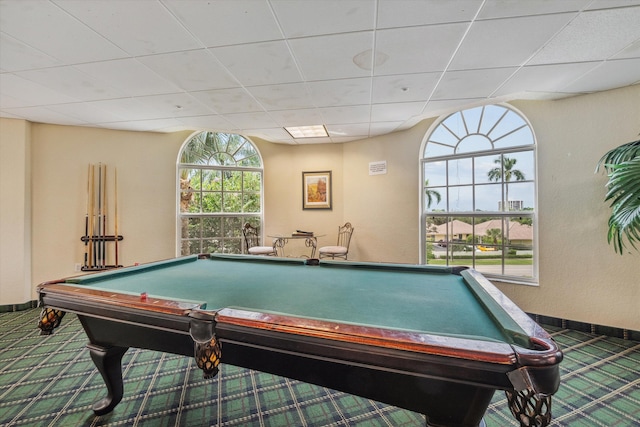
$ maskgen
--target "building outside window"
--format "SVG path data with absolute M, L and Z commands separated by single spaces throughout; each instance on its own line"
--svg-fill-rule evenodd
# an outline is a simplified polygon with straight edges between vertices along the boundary
M 240 135 L 215 132 L 201 132 L 191 137 L 184 145 L 179 156 L 178 173 L 178 214 L 179 254 L 184 255 L 202 253 L 245 253 L 242 227 L 246 221 L 257 227 L 261 228 L 263 216 L 263 164 L 258 150 L 249 140 Z
M 470 266 L 490 277 L 528 282 L 537 281 L 535 136 L 527 120 L 509 105 L 488 105 L 456 112 L 435 123 L 427 134 L 423 143 L 421 163 L 421 242 L 421 260 L 429 264 Z

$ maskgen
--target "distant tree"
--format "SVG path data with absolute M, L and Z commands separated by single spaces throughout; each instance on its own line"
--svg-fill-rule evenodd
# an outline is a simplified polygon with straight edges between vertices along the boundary
M 429 208 L 435 199 L 439 204 L 441 200 L 441 196 L 439 192 L 435 190 L 431 190 L 428 188 L 429 184 L 429 179 L 425 180 L 425 193 L 427 200 L 427 208 Z
M 515 164 L 517 163 L 517 159 L 504 156 L 502 159 L 498 158 L 494 160 L 494 163 L 498 165 L 498 166 L 488 172 L 488 177 L 490 181 L 499 182 L 510 182 L 514 177 L 516 181 L 522 181 L 526 179 L 524 173 L 517 169 L 514 169 Z M 505 199 L 507 210 L 509 206 L 508 186 L 507 184 L 505 193 L 506 201 Z
M 495 228 L 491 229 L 486 230 L 486 237 L 487 243 L 490 243 L 496 245 L 499 243 L 497 238 L 501 237 L 502 233 L 501 229 Z

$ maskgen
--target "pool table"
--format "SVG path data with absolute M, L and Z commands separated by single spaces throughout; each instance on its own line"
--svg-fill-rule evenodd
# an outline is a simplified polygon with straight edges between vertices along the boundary
M 512 411 L 523 425 L 544 425 L 550 421 L 550 396 L 558 390 L 562 352 L 547 333 L 479 273 L 472 269 L 419 265 L 290 259 L 239 255 L 204 254 L 177 258 L 43 283 L 37 287 L 43 311 L 39 326 L 43 334 L 52 333 L 66 311 L 78 316 L 88 336 L 90 354 L 107 387 L 107 396 L 93 405 L 95 414 L 109 413 L 124 397 L 121 358 L 130 346 L 195 357 L 206 378 L 216 374 L 220 362 L 271 373 L 338 390 L 425 414 L 428 426 L 479 426 L 496 389 L 506 390 Z

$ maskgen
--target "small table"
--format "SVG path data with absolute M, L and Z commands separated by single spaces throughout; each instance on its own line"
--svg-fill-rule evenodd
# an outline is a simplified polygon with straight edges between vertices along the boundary
M 48 282 L 37 287 L 44 313 L 40 324 L 43 333 L 52 333 L 66 311 L 76 313 L 88 336 L 90 355 L 106 382 L 107 396 L 92 407 L 99 416 L 112 411 L 124 395 L 121 358 L 130 346 L 195 357 L 206 377 L 216 374 L 220 361 L 331 388 L 425 414 L 428 425 L 478 427 L 496 389 L 506 390 L 511 407 L 519 419 L 531 415 L 542 418 L 541 427 L 550 422 L 551 395 L 557 391 L 560 381 L 559 366 L 563 354 L 549 335 L 477 271 L 455 267 L 366 263 L 215 254 L 180 258 Z
M 311 254 L 309 258 L 315 258 L 316 251 L 317 247 L 317 237 L 323 237 L 326 235 L 309 235 L 295 234 L 285 235 L 280 234 L 276 235 L 267 236 L 274 238 L 275 245 L 279 250 L 281 256 L 285 256 L 284 252 L 284 248 L 290 239 L 304 239 L 306 247 L 311 247 Z

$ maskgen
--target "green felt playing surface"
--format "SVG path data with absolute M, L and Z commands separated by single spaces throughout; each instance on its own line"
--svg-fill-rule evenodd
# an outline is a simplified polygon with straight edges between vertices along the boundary
M 492 340 L 511 343 L 513 338 L 508 336 L 477 297 L 472 288 L 461 276 L 447 273 L 447 269 L 340 262 L 308 265 L 302 260 L 281 260 L 273 258 L 219 257 L 213 256 L 209 259 L 199 259 L 193 256 L 75 278 L 73 283 L 116 292 L 133 293 L 147 292 L 149 296 L 168 299 L 204 301 L 208 310 L 235 307 L 362 325 Z

